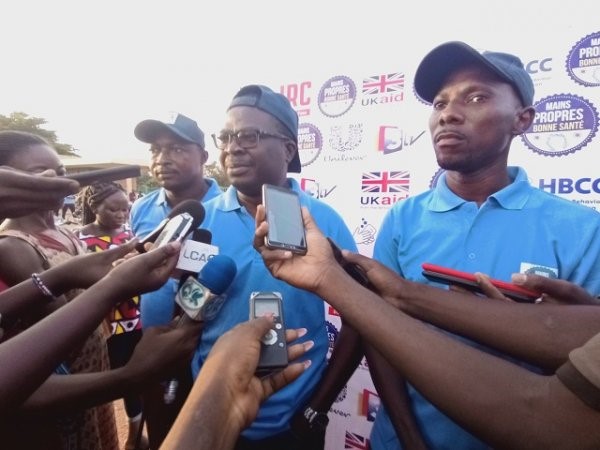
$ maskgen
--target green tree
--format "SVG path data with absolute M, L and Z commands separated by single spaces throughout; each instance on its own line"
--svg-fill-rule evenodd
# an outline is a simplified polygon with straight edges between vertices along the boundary
M 219 163 L 215 161 L 215 162 L 208 164 L 204 165 L 204 172 L 205 176 L 213 178 L 217 183 L 222 190 L 226 190 L 229 187 L 230 183 L 225 173 Z
M 137 179 L 137 188 L 140 193 L 146 194 L 160 187 L 156 180 L 148 173 L 142 170 L 142 174 Z
M 28 132 L 38 135 L 46 139 L 56 150 L 59 155 L 66 155 L 79 157 L 77 150 L 70 145 L 57 142 L 57 137 L 55 132 L 40 127 L 48 122 L 45 119 L 36 117 L 31 117 L 27 114 L 22 112 L 13 112 L 8 116 L 0 115 L 0 130 L 12 130 Z

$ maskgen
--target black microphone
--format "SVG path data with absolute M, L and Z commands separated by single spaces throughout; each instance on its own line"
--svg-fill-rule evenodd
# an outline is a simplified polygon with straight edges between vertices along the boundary
M 233 259 L 225 255 L 215 255 L 207 262 L 199 273 L 197 278 L 189 275 L 180 286 L 175 299 L 183 311 L 176 326 L 180 326 L 183 322 L 191 320 L 199 322 L 213 319 L 217 315 L 225 300 L 224 293 L 233 281 L 237 273 L 237 268 Z M 171 379 L 165 389 L 164 398 L 165 404 L 170 404 L 175 400 L 178 383 L 177 379 Z
M 188 233 L 197 228 L 204 219 L 205 213 L 204 208 L 200 202 L 196 200 L 189 199 L 181 202 L 174 207 L 165 219 L 162 220 L 154 230 L 139 240 L 135 247 L 138 252 L 145 253 L 144 244 L 148 242 L 155 242 L 168 226 L 178 227 L 172 231 L 176 233 L 180 232 L 179 228 L 183 223 Z

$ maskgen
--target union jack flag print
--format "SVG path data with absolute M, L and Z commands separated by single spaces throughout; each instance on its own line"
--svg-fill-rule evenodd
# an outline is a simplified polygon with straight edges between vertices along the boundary
M 380 94 L 403 91 L 404 87 L 404 73 L 393 73 L 391 74 L 385 74 L 364 78 L 363 81 L 362 91 L 364 95 Z
M 369 439 L 362 436 L 358 434 L 346 431 L 345 436 L 345 449 L 349 449 L 370 450 L 370 443 Z
M 409 194 L 410 174 L 408 171 L 393 171 L 389 172 L 386 171 L 382 172 L 367 172 L 362 174 L 362 192 L 399 192 Z

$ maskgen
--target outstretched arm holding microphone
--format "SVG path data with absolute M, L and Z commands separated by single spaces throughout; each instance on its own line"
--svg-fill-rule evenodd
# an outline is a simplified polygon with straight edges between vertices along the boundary
M 79 285 L 91 282 L 92 286 L 76 298 L 30 328 L 10 339 L 0 344 L 0 409 L 1 416 L 22 404 L 43 382 L 65 357 L 72 350 L 100 323 L 109 309 L 115 302 L 144 291 L 154 289 L 165 281 L 175 266 L 179 252 L 180 244 L 174 243 L 128 259 L 109 271 L 106 263 L 123 257 L 133 249 L 135 241 L 113 250 L 109 250 L 98 255 L 83 256 L 77 269 L 81 277 L 74 283 Z M 46 288 L 62 290 L 64 281 L 60 276 L 60 266 L 43 273 L 39 276 L 43 283 L 47 283 Z M 34 289 L 28 280 L 1 295 L 8 296 L 17 293 L 30 292 L 35 298 Z M 101 264 L 80 265 L 86 259 L 103 262 Z M 97 283 L 93 284 L 93 279 L 100 279 Z M 67 265 L 74 264 L 72 259 Z

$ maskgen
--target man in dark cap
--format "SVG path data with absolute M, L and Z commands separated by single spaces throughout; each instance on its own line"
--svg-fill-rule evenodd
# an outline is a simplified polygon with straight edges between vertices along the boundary
M 135 136 L 141 141 L 149 144 L 151 173 L 161 187 L 136 200 L 131 207 L 130 222 L 134 236 L 142 237 L 151 232 L 162 220 L 166 218 L 174 206 L 185 200 L 194 199 L 204 203 L 222 193 L 215 180 L 204 177 L 203 171 L 208 155 L 205 146 L 204 134 L 195 121 L 181 114 L 177 114 L 171 121 L 166 122 L 150 119 L 140 122 L 134 129 Z M 151 448 L 157 448 L 169 429 L 185 399 L 191 380 L 188 375 L 188 383 L 179 379 L 180 384 L 175 401 L 166 405 L 162 398 L 166 387 L 156 384 L 144 394 L 144 411 L 147 423 Z M 144 294 L 141 298 L 141 318 L 143 330 L 153 326 L 166 324 L 172 320 L 174 312 L 174 300 L 178 282 L 171 278 L 160 289 Z M 130 436 L 136 436 L 136 428 L 130 425 Z M 140 423 L 138 415 L 136 422 L 130 417 L 131 424 Z
M 329 206 L 303 192 L 296 180 L 287 177 L 287 172 L 300 172 L 301 168 L 297 143 L 298 117 L 287 98 L 262 85 L 250 85 L 242 88 L 234 97 L 228 108 L 224 128 L 212 137 L 220 153 L 220 161 L 231 183 L 230 187 L 223 195 L 205 204 L 206 216 L 201 226 L 212 231 L 213 244 L 219 247 L 220 254 L 230 255 L 235 261 L 239 270 L 216 319 L 206 322 L 200 344 L 192 363 L 194 375 L 198 374 L 211 348 L 219 336 L 239 323 L 249 320 L 249 297 L 253 291 L 278 291 L 283 296 L 283 313 L 286 328 L 307 328 L 307 334 L 302 338 L 315 344 L 305 354 L 313 363 L 298 380 L 272 396 L 261 407 L 257 419 L 243 433 L 235 449 L 287 450 L 323 448 L 328 409 L 362 357 L 356 344 L 358 340 L 355 331 L 343 326 L 328 365 L 326 358 L 329 346 L 323 300 L 311 293 L 297 289 L 275 278 L 269 273 L 260 256 L 252 247 L 257 205 L 262 204 L 262 185 L 266 183 L 292 189 L 298 193 L 302 205 L 307 207 L 325 234 L 329 236 L 341 247 L 356 251 L 356 245 L 349 230 L 338 213 Z M 301 426 L 306 434 L 299 436 Z
M 596 296 L 600 291 L 600 241 L 597 236 L 600 215 L 593 210 L 542 191 L 530 185 L 525 171 L 519 167 L 509 167 L 507 161 L 512 140 L 529 128 L 535 118 L 533 82 L 519 58 L 511 54 L 495 52 L 479 52 L 463 42 L 448 42 L 433 49 L 418 66 L 414 81 L 416 94 L 433 107 L 429 122 L 430 130 L 437 161 L 444 172 L 433 189 L 395 204 L 385 217 L 374 247 L 374 258 L 409 280 L 430 283 L 423 275 L 421 263 L 428 262 L 471 273 L 483 272 L 494 278 L 509 281 L 512 273 L 540 273 L 574 282 Z M 405 387 L 403 380 L 386 362 L 377 357 L 368 361 L 374 382 L 382 401 L 371 434 L 371 447 L 375 450 L 404 448 L 416 445 L 433 449 L 488 449 L 487 445 L 469 433 L 435 407 L 410 384 L 407 389 L 420 436 L 407 445 L 402 422 L 394 410 L 397 397 Z M 435 298 L 406 301 L 402 308 L 419 319 L 457 330 L 474 315 L 469 311 Z

